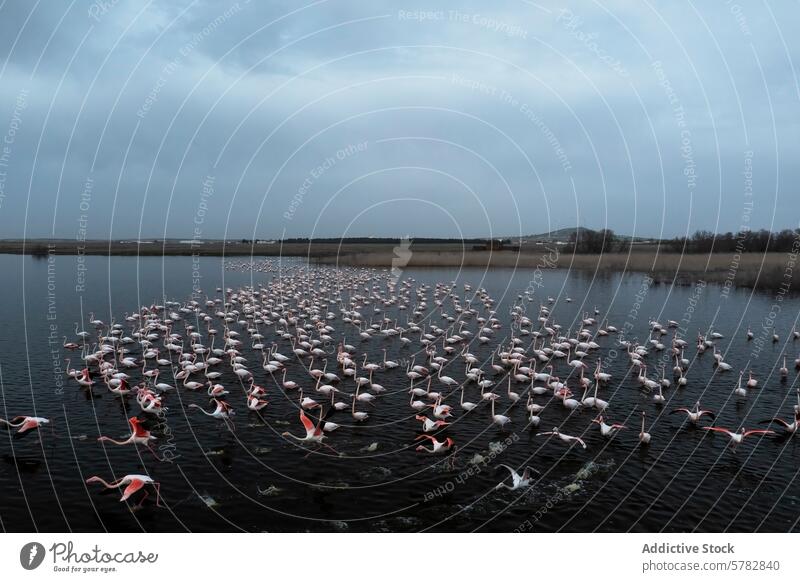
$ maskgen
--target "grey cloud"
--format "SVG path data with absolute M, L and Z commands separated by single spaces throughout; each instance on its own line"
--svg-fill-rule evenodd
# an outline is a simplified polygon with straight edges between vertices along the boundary
M 735 14 L 727 7 L 658 7 L 619 2 L 594 5 L 531 4 L 511 1 L 490 8 L 481 2 L 316 2 L 240 2 L 107 2 L 102 14 L 90 17 L 100 4 L 86 1 L 60 6 L 7 1 L 0 12 L 0 59 L 6 62 L 0 82 L 0 132 L 6 134 L 21 90 L 29 91 L 11 150 L 0 215 L 4 236 L 46 236 L 75 236 L 81 193 L 88 176 L 94 181 L 88 233 L 97 238 L 143 236 L 190 236 L 204 177 L 215 175 L 213 210 L 203 224 L 204 236 L 318 236 L 389 234 L 443 235 L 532 232 L 578 224 L 644 235 L 670 236 L 700 228 L 736 229 L 741 225 L 744 153 L 752 149 L 756 204 L 753 227 L 795 227 L 800 211 L 796 180 L 798 90 L 794 62 L 798 45 L 789 28 L 797 7 L 773 6 L 775 21 L 767 10 L 748 7 Z M 302 188 L 310 173 L 347 146 L 364 142 L 367 149 L 336 161 Z M 431 15 L 421 22 L 412 16 L 419 11 Z

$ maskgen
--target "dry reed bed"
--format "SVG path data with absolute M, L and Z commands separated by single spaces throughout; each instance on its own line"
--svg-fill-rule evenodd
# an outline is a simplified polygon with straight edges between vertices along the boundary
M 613 253 L 601 255 L 561 254 L 553 261 L 554 255 L 546 253 L 521 252 L 455 251 L 426 251 L 413 251 L 406 265 L 401 265 L 398 257 L 388 252 L 347 253 L 312 258 L 315 262 L 345 266 L 382 267 L 461 267 L 543 269 L 551 267 L 587 271 L 618 272 L 646 272 L 659 282 L 686 285 L 699 281 L 751 288 L 800 291 L 800 265 L 793 264 L 797 258 L 784 253 L 748 254 L 737 256 L 722 253 L 709 255 L 666 253 Z

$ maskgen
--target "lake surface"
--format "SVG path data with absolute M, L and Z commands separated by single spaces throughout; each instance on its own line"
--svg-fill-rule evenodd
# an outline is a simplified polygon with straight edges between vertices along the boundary
M 602 348 L 585 358 L 592 366 L 599 355 L 614 378 L 599 394 L 611 403 L 606 418 L 629 426 L 611 441 L 601 436 L 592 411 L 569 412 L 549 396 L 536 397 L 545 408 L 538 430 L 527 427 L 524 400 L 511 408 L 499 375 L 497 408 L 513 420 L 505 431 L 491 424 L 488 403 L 467 414 L 458 407 L 458 394 L 448 399 L 456 411 L 444 433 L 459 445 L 455 457 L 415 452 L 420 425 L 411 412 L 405 366 L 381 372 L 374 379 L 386 388 L 373 406 L 359 405 L 371 418 L 355 426 L 346 410 L 329 418 L 342 425 L 326 439 L 341 455 L 307 449 L 281 435 L 285 430 L 300 435 L 297 393 L 287 393 L 261 366 L 261 358 L 246 341 L 241 349 L 258 384 L 266 386 L 270 404 L 258 414 L 246 409 L 243 388 L 229 366 L 220 366 L 230 402 L 236 410 L 235 429 L 186 407 L 192 402 L 209 409 L 207 394 L 180 389 L 164 397 L 169 410 L 163 422 L 148 422 L 167 461 L 159 462 L 144 448 L 103 446 L 95 440 L 101 434 L 119 438 L 128 434 L 127 417 L 140 412 L 135 400 L 116 397 L 101 384 L 89 393 L 63 374 L 64 358 L 72 357 L 71 367 L 80 368 L 79 352 L 62 349 L 62 337 L 75 342 L 75 325 L 94 333 L 89 317 L 129 324 L 123 319 L 141 306 L 186 300 L 197 283 L 213 299 L 217 288 L 268 285 L 279 271 L 226 270 L 223 259 L 104 257 L 34 257 L 0 255 L 3 289 L 1 316 L 2 418 L 24 415 L 49 417 L 51 425 L 19 439 L 0 429 L 0 526 L 7 531 L 645 531 L 796 531 L 800 517 L 800 448 L 796 437 L 747 438 L 734 452 L 725 436 L 690 427 L 683 416 L 668 411 L 697 402 L 717 413 L 717 426 L 763 428 L 758 422 L 776 415 L 791 420 L 797 382 L 794 364 L 800 343 L 792 340 L 800 299 L 738 289 L 725 296 L 719 287 L 675 287 L 645 283 L 642 274 L 590 274 L 553 270 L 407 269 L 400 277 L 414 288 L 428 283 L 428 309 L 433 308 L 434 285 L 456 281 L 456 293 L 464 299 L 464 283 L 487 290 L 502 326 L 488 343 L 468 346 L 492 379 L 491 353 L 512 331 L 509 310 L 519 302 L 537 327 L 538 306 L 552 296 L 552 316 L 573 337 L 586 311 L 626 332 L 628 340 L 648 341 L 650 318 L 679 321 L 687 342 L 688 386 L 664 390 L 668 403 L 660 408 L 636 380 L 617 335 L 595 338 Z M 338 306 L 329 304 L 336 341 L 343 335 L 371 362 L 390 361 L 424 363 L 417 336 L 409 347 L 381 336 L 361 342 L 356 329 L 342 322 Z M 159 482 L 166 507 L 158 509 L 149 499 L 140 510 L 119 501 L 119 494 L 83 482 L 95 474 L 110 480 L 129 473 L 147 473 Z M 715 373 L 711 350 L 698 357 L 693 343 L 698 332 L 712 329 L 726 336 L 716 344 L 734 370 Z M 537 468 L 535 485 L 527 490 L 495 491 L 495 485 L 509 475 L 498 463 Z M 366 320 L 387 317 L 405 327 L 412 312 L 392 305 L 376 314 L 372 303 L 360 309 Z M 555 426 L 586 441 L 588 448 L 570 447 L 535 434 Z M 733 396 L 739 369 L 752 369 L 760 384 L 743 400 Z M 316 398 L 304 361 L 287 362 L 288 376 Z M 291 344 L 264 325 L 265 344 L 277 340 L 281 354 L 293 355 Z M 641 411 L 645 411 L 652 444 L 642 448 L 637 441 Z M 462 383 L 465 364 L 455 357 L 445 373 Z M 426 322 L 446 329 L 441 311 L 458 316 L 447 303 Z M 650 378 L 658 378 L 658 352 L 647 357 Z M 778 375 L 784 353 L 788 356 L 789 378 Z M 774 318 L 778 343 L 763 326 Z M 479 387 L 467 386 L 469 400 L 479 401 Z M 479 334 L 475 316 L 461 328 Z M 373 280 L 383 284 L 389 273 L 376 269 Z M 177 384 L 166 367 L 160 381 Z M 283 269 L 298 270 L 298 260 L 287 260 Z M 563 380 L 568 369 L 564 361 L 556 367 Z M 483 304 L 476 300 L 478 316 L 488 316 Z M 352 379 L 340 388 L 353 393 Z M 756 340 L 744 339 L 749 326 Z M 526 348 L 533 337 L 520 335 Z

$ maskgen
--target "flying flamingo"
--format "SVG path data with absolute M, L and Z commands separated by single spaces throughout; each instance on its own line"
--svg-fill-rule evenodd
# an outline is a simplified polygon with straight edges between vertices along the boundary
M 157 437 L 153 436 L 150 431 L 144 428 L 141 421 L 137 417 L 133 416 L 128 421 L 131 428 L 131 434 L 124 440 L 116 440 L 107 436 L 102 436 L 98 437 L 98 442 L 109 442 L 115 445 L 142 444 L 149 448 L 150 442 L 157 440 Z
M 152 485 L 156 492 L 156 506 L 161 508 L 160 501 L 160 483 L 156 482 L 150 477 L 146 475 L 130 474 L 110 483 L 98 476 L 93 476 L 87 479 L 86 483 L 100 482 L 107 489 L 112 489 L 126 487 L 119 502 L 124 502 L 135 493 L 148 485 Z M 150 494 L 145 490 L 145 495 L 137 506 L 141 507 L 143 502 Z
M 196 404 L 189 404 L 187 408 L 195 408 L 204 414 L 211 417 L 224 420 L 226 421 L 231 420 L 235 413 L 229 404 L 216 398 L 211 398 L 210 401 L 215 403 L 215 408 L 212 412 L 208 412 L 200 406 Z
M 434 417 L 440 420 L 444 420 L 452 416 L 451 412 L 453 408 L 448 405 L 442 404 L 442 398 L 443 397 L 439 396 L 433 408 L 433 413 Z
M 18 416 L 11 419 L 11 421 L 0 418 L 0 424 L 4 424 L 11 428 L 18 428 L 17 434 L 23 434 L 31 430 L 40 428 L 43 424 L 48 424 L 51 420 L 41 417 Z
M 537 434 L 536 436 L 546 436 L 551 435 L 556 436 L 563 442 L 569 444 L 576 442 L 581 445 L 583 449 L 586 449 L 587 447 L 585 443 L 581 438 L 565 434 L 560 432 L 556 426 L 551 431 L 543 432 Z
M 333 448 L 322 441 L 326 438 L 324 433 L 322 423 L 322 414 L 320 421 L 315 425 L 312 420 L 308 417 L 302 409 L 300 409 L 299 418 L 305 429 L 306 433 L 305 437 L 299 437 L 287 431 L 282 433 L 282 436 L 289 437 L 303 443 L 313 443 L 325 447 L 338 454 Z
M 423 430 L 425 433 L 432 432 L 441 427 L 451 424 L 443 420 L 434 421 L 426 416 L 422 415 L 416 415 L 415 419 L 423 423 Z
M 610 425 L 606 424 L 602 415 L 601 415 L 591 421 L 599 425 L 602 436 L 609 438 L 613 437 L 621 430 L 627 428 L 621 424 L 614 424 Z
M 777 434 L 771 430 L 746 430 L 743 426 L 738 432 L 734 432 L 728 429 L 717 427 L 701 427 L 705 430 L 717 432 L 725 434 L 729 437 L 731 446 L 735 448 L 738 445 L 742 443 L 745 437 L 755 435 L 760 435 Z
M 694 409 L 691 410 L 687 408 L 678 408 L 670 412 L 670 414 L 680 413 L 679 412 L 687 414 L 688 420 L 693 424 L 697 424 L 701 418 L 705 415 L 709 416 L 712 420 L 715 418 L 715 414 L 709 410 L 701 410 L 699 401 L 695 403 Z
M 229 394 L 229 391 L 225 390 L 224 386 L 220 384 L 215 384 L 211 381 L 207 382 L 208 387 L 207 394 L 211 397 L 220 397 Z
M 449 451 L 455 447 L 455 443 L 452 438 L 448 438 L 443 442 L 438 441 L 435 437 L 427 434 L 423 434 L 418 436 L 415 440 L 426 438 L 432 442 L 432 448 L 429 449 L 422 445 L 416 446 L 416 451 L 422 451 L 433 454 L 442 453 Z
M 84 368 L 81 372 L 79 376 L 75 377 L 78 384 L 84 387 L 90 387 L 96 383 L 91 378 L 91 374 L 89 368 Z
M 251 393 L 247 397 L 247 406 L 249 410 L 255 411 L 259 411 L 268 405 L 268 400 L 260 398 L 255 395 Z
M 779 418 L 772 418 L 760 422 L 765 423 L 775 423 L 779 424 L 785 428 L 787 434 L 793 434 L 800 429 L 800 412 L 795 412 L 794 420 L 791 424 Z
M 532 481 L 531 476 L 531 472 L 539 474 L 539 472 L 529 467 L 526 466 L 521 476 L 511 467 L 505 464 L 499 464 L 498 467 L 506 468 L 509 472 L 512 480 L 512 485 L 509 485 L 504 482 L 500 482 L 495 486 L 495 490 L 499 490 L 504 488 L 511 491 L 530 486 Z

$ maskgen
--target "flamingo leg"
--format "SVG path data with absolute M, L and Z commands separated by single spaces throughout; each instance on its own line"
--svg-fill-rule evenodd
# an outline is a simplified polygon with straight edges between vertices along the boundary
M 338 456 L 339 453 L 331 446 L 324 443 L 320 443 L 321 446 L 325 447 L 330 450 L 335 454 Z
M 162 462 L 166 459 L 160 458 L 154 449 L 149 445 L 147 445 L 147 449 L 153 454 L 154 458 L 160 462 Z
M 134 508 L 134 510 L 139 510 L 143 507 L 144 501 L 149 497 L 149 493 L 146 489 L 142 491 L 144 493 L 140 501 Z

